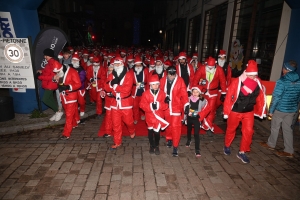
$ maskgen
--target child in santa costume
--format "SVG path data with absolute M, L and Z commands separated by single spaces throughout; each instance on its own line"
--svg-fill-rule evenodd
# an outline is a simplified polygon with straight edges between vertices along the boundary
M 190 147 L 191 143 L 191 137 L 192 127 L 194 127 L 195 148 L 195 154 L 196 158 L 201 156 L 200 151 L 200 139 L 199 135 L 201 124 L 201 123 L 208 114 L 210 112 L 210 108 L 207 101 L 202 95 L 203 93 L 199 87 L 192 87 L 191 89 L 192 93 L 190 97 L 189 98 L 189 105 L 190 106 L 186 107 L 185 113 L 186 117 L 185 118 L 185 122 L 187 126 L 187 138 L 186 147 Z
M 233 79 L 228 89 L 226 97 L 224 103 L 224 118 L 227 119 L 227 127 L 225 136 L 224 155 L 230 155 L 231 151 L 230 146 L 235 137 L 237 127 L 238 127 L 241 121 L 242 125 L 242 136 L 239 151 L 237 157 L 244 163 L 248 163 L 250 162 L 248 158 L 245 153 L 250 151 L 250 146 L 252 142 L 253 131 L 254 121 L 254 116 L 258 116 L 261 119 L 266 116 L 266 98 L 260 81 L 257 77 L 258 72 L 257 63 L 253 60 L 249 60 L 247 67 L 243 74 L 237 78 Z
M 150 148 L 149 153 L 151 154 L 155 153 L 157 155 L 161 154 L 160 153 L 159 149 L 160 133 L 160 129 L 163 130 L 169 125 L 169 123 L 163 119 L 164 113 L 164 111 L 168 109 L 168 105 L 164 102 L 166 95 L 163 91 L 159 89 L 159 85 L 160 83 L 157 75 L 154 75 L 150 77 L 149 81 L 150 89 L 146 90 L 143 94 L 140 103 L 140 108 L 144 110 L 145 112 L 146 119 L 146 123 L 148 128 L 148 137 L 150 145 Z
M 136 56 L 134 62 L 134 66 L 132 70 L 133 70 L 134 76 L 132 91 L 132 96 L 134 99 L 133 108 L 133 112 L 134 124 L 137 124 L 138 121 L 141 117 L 141 120 L 145 120 L 145 116 L 143 111 L 140 109 L 139 104 L 140 103 L 143 92 L 146 90 L 146 86 L 148 79 L 148 71 L 143 67 L 141 58 L 140 56 Z
M 97 57 L 96 56 L 93 60 L 93 66 L 89 68 L 88 67 L 87 76 L 88 81 L 89 79 L 91 92 L 90 94 L 92 99 L 96 101 L 96 110 L 97 118 L 101 118 L 100 117 L 102 113 L 102 99 L 100 95 L 100 93 L 103 89 L 105 80 L 106 80 L 106 69 L 102 66 L 100 66 L 100 59 Z

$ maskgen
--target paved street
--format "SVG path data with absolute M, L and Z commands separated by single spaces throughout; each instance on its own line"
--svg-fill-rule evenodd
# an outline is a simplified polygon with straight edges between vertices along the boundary
M 295 133 L 295 159 L 277 157 L 274 152 L 260 147 L 259 142 L 267 140 L 269 121 L 256 121 L 254 138 L 251 153 L 248 153 L 251 164 L 243 164 L 235 155 L 238 150 L 240 131 L 232 146 L 232 155 L 226 157 L 222 151 L 224 135 L 217 135 L 210 139 L 207 135 L 201 136 L 201 158 L 195 158 L 193 142 L 191 148 L 185 148 L 186 137 L 182 135 L 179 151 L 179 157 L 171 157 L 172 149 L 166 148 L 164 138 L 161 139 L 161 155 L 150 155 L 148 151 L 148 141 L 146 137 L 124 138 L 122 147 L 114 151 L 108 150 L 113 140 L 96 137 L 102 119 L 97 119 L 90 117 L 85 124 L 73 130 L 71 138 L 67 141 L 58 140 L 64 126 L 57 126 L 46 129 L 1 136 L 0 145 L 0 199 L 68 199 L 72 200 L 79 199 L 135 199 L 139 200 L 174 199 L 270 199 L 299 199 L 300 191 L 300 163 L 299 154 L 300 144 L 299 129 Z M 277 149 L 281 149 L 283 145 L 282 135 L 280 136 Z M 225 129 L 225 122 L 219 118 L 218 123 Z

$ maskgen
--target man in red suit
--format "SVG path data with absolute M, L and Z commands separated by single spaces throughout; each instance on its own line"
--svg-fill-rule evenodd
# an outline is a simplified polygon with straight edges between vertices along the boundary
M 96 110 L 97 118 L 101 118 L 100 117 L 102 113 L 102 98 L 100 97 L 100 93 L 103 89 L 105 80 L 106 80 L 106 69 L 102 66 L 100 66 L 100 60 L 98 57 L 94 57 L 96 58 L 93 58 L 93 66 L 87 69 L 87 79 L 89 80 L 90 84 L 91 94 L 90 92 L 91 98 L 92 100 L 93 98 L 96 102 Z
M 266 99 L 262 86 L 259 79 L 257 77 L 258 72 L 257 63 L 253 60 L 249 60 L 247 67 L 243 74 L 237 78 L 232 80 L 227 93 L 224 103 L 224 118 L 227 119 L 227 127 L 225 136 L 224 149 L 224 155 L 230 155 L 231 153 L 230 146 L 235 137 L 237 127 L 238 127 L 241 121 L 242 125 L 242 136 L 240 144 L 240 148 L 237 157 L 244 163 L 248 163 L 250 162 L 248 158 L 245 153 L 250 151 L 250 148 L 252 141 L 254 121 L 254 116 L 257 116 L 261 118 L 266 117 L 266 103 L 265 99 Z
M 112 73 L 108 77 L 111 81 L 105 83 L 105 90 L 112 95 L 111 107 L 112 121 L 113 129 L 114 143 L 111 147 L 111 149 L 115 149 L 121 145 L 122 141 L 122 122 L 124 122 L 128 129 L 131 138 L 135 138 L 135 129 L 133 121 L 133 113 L 132 109 L 133 105 L 133 99 L 131 94 L 131 90 L 133 85 L 134 75 L 132 70 L 127 71 L 126 67 L 124 67 L 124 63 L 123 58 L 117 56 L 114 60 L 114 69 Z
M 216 62 L 214 58 L 210 57 L 207 60 L 206 65 L 201 67 L 196 71 L 195 76 L 192 83 L 193 86 L 198 86 L 202 88 L 206 89 L 205 97 L 208 101 L 209 106 L 211 109 L 211 111 L 207 117 L 203 122 L 202 126 L 206 131 L 207 129 L 207 134 L 212 137 L 213 135 L 214 128 L 213 124 L 216 114 L 218 98 L 220 98 L 222 102 L 224 101 L 226 93 L 226 82 L 224 73 L 222 68 L 216 64 Z M 221 89 L 221 97 L 218 96 L 219 90 L 219 85 Z
M 173 156 L 178 156 L 178 148 L 180 140 L 182 124 L 181 125 L 182 117 L 182 113 L 184 113 L 185 107 L 187 107 L 189 103 L 188 96 L 186 90 L 186 86 L 182 78 L 176 74 L 176 68 L 172 66 L 167 69 L 167 76 L 162 77 L 160 80 L 160 89 L 166 93 L 165 103 L 169 104 L 169 109 L 165 111 L 165 120 L 169 122 L 170 125 L 166 128 L 166 133 L 167 147 L 171 148 L 173 145 Z
M 57 73 L 57 74 L 54 78 L 59 84 L 58 88 L 60 93 L 60 99 L 62 103 L 64 110 L 65 110 L 66 120 L 63 132 L 61 139 L 69 139 L 70 136 L 73 128 L 77 126 L 76 113 L 77 111 L 78 113 L 78 102 L 77 104 L 78 95 L 77 90 L 81 87 L 81 83 L 80 78 L 78 73 L 74 68 L 70 67 L 66 67 L 64 70 L 62 66 L 53 69 L 53 72 Z M 59 72 L 63 71 L 63 73 Z
M 140 109 L 139 104 L 141 100 L 141 97 L 146 88 L 145 89 L 148 79 L 148 71 L 143 67 L 141 58 L 140 56 L 136 56 L 134 61 L 134 65 L 133 69 L 132 69 L 134 73 L 134 77 L 132 91 L 132 96 L 134 99 L 133 108 L 133 112 L 134 124 L 137 124 L 139 119 L 141 118 L 141 120 L 145 120 L 145 115 L 143 111 L 143 110 Z

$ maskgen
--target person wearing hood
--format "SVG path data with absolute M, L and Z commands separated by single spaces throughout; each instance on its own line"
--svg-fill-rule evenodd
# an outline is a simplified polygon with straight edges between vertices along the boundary
M 296 71 L 297 62 L 291 60 L 291 61 L 283 63 L 282 73 L 282 77 L 278 80 L 277 79 L 276 85 L 272 94 L 272 100 L 270 106 L 268 116 L 272 117 L 271 126 L 271 133 L 267 141 L 268 142 L 261 142 L 260 145 L 266 148 L 274 151 L 277 141 L 280 127 L 282 127 L 283 136 L 284 142 L 284 147 L 283 151 L 278 151 L 276 154 L 281 157 L 294 157 L 293 138 L 293 134 L 292 123 L 294 117 L 298 111 L 298 105 L 300 101 L 300 80 L 299 76 Z

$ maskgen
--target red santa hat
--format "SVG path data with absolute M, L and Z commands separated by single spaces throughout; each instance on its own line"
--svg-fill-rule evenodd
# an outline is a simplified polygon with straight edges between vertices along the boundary
M 72 59 L 76 60 L 80 60 L 78 53 L 79 52 L 74 52 L 73 56 L 72 54 Z
M 62 59 L 63 57 L 63 53 L 61 51 L 58 56 L 58 59 Z
M 186 59 L 187 57 L 186 53 L 184 52 L 180 52 L 179 55 L 178 59 Z
M 100 65 L 100 61 L 99 57 L 95 57 L 93 60 L 93 65 Z
M 133 55 L 133 54 L 131 54 L 127 56 L 127 61 L 133 61 L 134 60 Z
M 162 64 L 164 60 L 163 57 L 159 57 L 161 56 L 157 57 L 156 58 L 156 62 L 161 62 Z
M 83 55 L 89 55 L 89 53 L 87 49 L 84 49 L 83 51 Z
M 194 59 L 198 59 L 198 53 L 196 52 L 197 53 L 193 53 L 192 58 Z
M 89 56 L 90 59 L 94 58 L 94 54 L 92 52 Z
M 154 58 L 151 57 L 149 62 L 149 66 L 155 66 L 155 62 Z
M 148 80 L 149 84 L 149 85 L 154 84 L 159 84 L 160 83 L 158 75 L 154 74 L 156 75 L 151 75 L 149 78 L 149 82 Z
M 216 60 L 212 57 L 208 57 L 207 61 L 206 62 L 209 67 L 214 67 L 216 63 Z
M 114 64 L 118 64 L 123 63 L 123 59 L 121 57 L 117 56 L 116 58 L 115 56 Z
M 70 51 L 74 51 L 74 48 L 71 46 L 69 46 L 68 49 Z
M 140 56 L 136 56 L 134 60 L 134 64 L 141 64 L 142 62 L 141 57 Z
M 62 70 L 63 69 L 62 64 L 58 62 L 54 62 L 54 66 L 53 71 L 54 72 L 56 73 Z
M 249 60 L 247 66 L 246 71 L 245 69 L 245 74 L 248 75 L 257 75 L 258 73 L 257 63 L 253 60 Z
M 196 90 L 201 94 L 203 94 L 207 91 L 206 90 L 203 86 L 195 86 L 191 88 L 191 91 Z
M 221 49 L 219 53 L 218 57 L 222 57 L 226 56 L 226 51 Z
M 170 60 L 166 60 L 164 63 L 164 65 L 168 66 L 172 66 L 172 62 Z
M 120 52 L 120 54 L 126 54 L 126 53 L 125 49 L 121 49 Z

